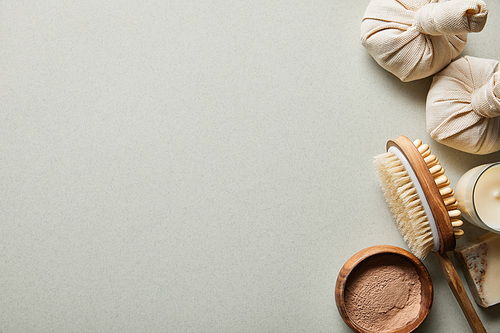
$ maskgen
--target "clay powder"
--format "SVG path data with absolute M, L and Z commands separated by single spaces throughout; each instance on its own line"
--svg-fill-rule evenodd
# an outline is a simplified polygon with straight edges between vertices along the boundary
M 396 255 L 386 254 L 380 254 L 365 260 L 352 271 L 348 279 L 344 296 L 347 314 L 357 325 L 366 330 L 376 332 L 384 332 L 399 329 L 417 318 L 420 310 L 421 292 L 421 284 L 416 270 L 408 261 Z

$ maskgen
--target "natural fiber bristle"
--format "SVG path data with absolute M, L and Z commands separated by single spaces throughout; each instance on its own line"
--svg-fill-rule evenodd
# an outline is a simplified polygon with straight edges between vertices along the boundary
M 430 225 L 425 212 L 418 195 L 417 191 L 403 165 L 394 153 L 389 152 L 375 157 L 375 164 L 379 177 L 381 187 L 386 200 L 394 217 L 399 230 L 410 249 L 416 256 L 422 259 L 432 250 L 434 242 Z
M 393 152 L 389 152 L 376 156 L 374 161 L 383 193 L 386 200 L 394 217 L 399 230 L 410 249 L 418 258 L 423 259 L 434 248 L 434 241 L 430 223 L 416 189 L 409 175 L 404 166 L 397 156 Z M 428 144 L 422 144 L 422 140 L 417 140 L 413 143 L 420 153 L 433 177 L 441 195 L 454 229 L 454 234 L 457 239 L 464 234 L 463 230 L 457 229 L 463 225 L 460 219 L 460 213 L 457 209 L 458 204 L 455 198 L 453 189 L 449 187 L 450 183 L 449 179 L 445 176 L 444 171 L 436 156 L 432 155 Z

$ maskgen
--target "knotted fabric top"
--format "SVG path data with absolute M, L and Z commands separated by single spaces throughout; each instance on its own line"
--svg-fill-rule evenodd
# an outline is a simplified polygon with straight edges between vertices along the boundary
M 458 150 L 476 154 L 487 154 L 500 150 L 500 63 L 495 60 L 465 56 L 453 62 L 434 77 L 427 97 L 426 108 L 427 131 L 435 140 Z
M 398 77 L 401 81 L 411 81 L 431 76 L 445 67 L 462 52 L 466 44 L 468 32 L 480 32 L 486 23 L 488 11 L 485 3 L 481 0 L 455 0 L 449 1 L 427 0 L 371 0 L 365 12 L 361 26 L 361 41 L 363 45 L 377 62 L 385 69 Z

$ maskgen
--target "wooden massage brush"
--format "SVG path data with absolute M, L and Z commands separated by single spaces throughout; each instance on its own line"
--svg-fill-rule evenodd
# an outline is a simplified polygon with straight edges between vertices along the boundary
M 459 228 L 463 223 L 460 219 L 461 215 L 449 181 L 436 156 L 432 155 L 428 145 L 419 140 L 413 142 L 403 135 L 398 138 L 387 142 L 387 153 L 375 157 L 375 163 L 384 195 L 397 223 L 399 229 L 410 249 L 418 258 L 423 259 L 431 251 L 435 252 L 449 285 L 459 304 L 473 332 L 486 332 L 484 327 L 473 306 L 453 265 L 446 252 L 454 250 L 457 239 L 465 233 Z

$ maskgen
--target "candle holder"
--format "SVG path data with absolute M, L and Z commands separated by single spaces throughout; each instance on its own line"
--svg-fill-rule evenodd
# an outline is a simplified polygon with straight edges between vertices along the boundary
M 483 229 L 497 233 L 500 233 L 500 162 L 495 162 L 478 166 L 466 172 L 460 179 L 457 184 L 455 194 L 459 205 L 458 207 L 467 221 Z

